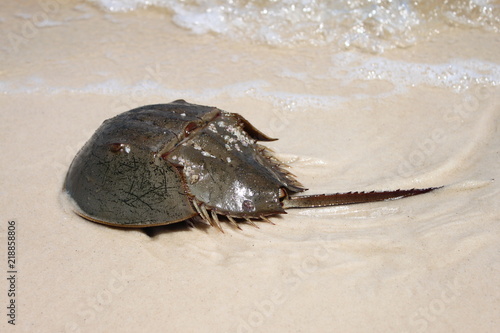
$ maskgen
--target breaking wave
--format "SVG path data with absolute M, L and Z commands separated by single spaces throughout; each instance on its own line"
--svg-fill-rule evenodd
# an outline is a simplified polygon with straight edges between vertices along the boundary
M 428 38 L 450 26 L 477 28 L 496 32 L 500 31 L 500 2 L 496 0 L 341 0 L 334 1 L 324 0 L 184 0 L 88 0 L 109 11 L 116 12 L 126 12 L 144 8 L 167 11 L 175 24 L 197 34 L 214 33 L 234 40 L 264 44 L 280 47 L 303 45 L 334 45 L 342 49 L 357 48 L 367 51 L 378 53 L 397 47 L 408 47 Z

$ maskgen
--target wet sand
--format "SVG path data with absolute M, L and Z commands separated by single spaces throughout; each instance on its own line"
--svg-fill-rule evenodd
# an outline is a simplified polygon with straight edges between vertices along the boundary
M 162 12 L 142 11 L 126 14 L 104 14 L 96 8 L 70 1 L 47 12 L 33 0 L 26 5 L 14 3 L 4 4 L 1 40 L 1 166 L 0 170 L 2 253 L 5 259 L 8 220 L 16 221 L 17 241 L 16 330 L 44 332 L 216 332 L 495 332 L 499 326 L 500 295 L 499 129 L 500 102 L 497 88 L 487 82 L 479 83 L 466 77 L 456 88 L 418 80 L 412 86 L 412 72 L 400 78 L 384 77 L 383 61 L 373 66 L 373 78 L 362 65 L 371 59 L 432 64 L 483 61 L 498 65 L 500 49 L 499 35 L 475 30 L 450 29 L 428 42 L 376 55 L 353 51 L 334 53 L 326 47 L 275 48 L 231 42 L 212 35 L 195 35 L 171 25 Z M 122 230 L 88 222 L 64 208 L 60 194 L 65 174 L 74 155 L 104 120 L 129 109 L 146 104 L 169 102 L 180 98 L 241 114 L 264 132 L 281 140 L 268 144 L 312 193 L 377 190 L 447 185 L 433 193 L 397 201 L 330 208 L 294 210 L 272 220 L 276 225 L 260 223 L 258 229 L 244 223 L 241 231 L 224 224 L 224 233 L 199 225 L 192 229 L 183 223 L 153 229 L 147 234 L 140 230 Z M 3 279 L 0 302 L 6 314 L 8 283 Z M 45 13 L 50 20 L 36 26 L 37 13 Z M 14 330 L 4 313 L 0 328 Z

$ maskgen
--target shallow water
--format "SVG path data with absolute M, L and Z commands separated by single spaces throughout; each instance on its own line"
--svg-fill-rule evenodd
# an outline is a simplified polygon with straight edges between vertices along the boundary
M 334 45 L 341 49 L 357 48 L 372 52 L 379 52 L 396 47 L 408 47 L 446 29 L 448 25 L 477 28 L 497 32 L 500 27 L 500 5 L 499 1 L 455 0 L 410 1 L 404 0 L 387 1 L 379 0 L 303 1 L 299 0 L 277 1 L 254 0 L 248 1 L 238 0 L 234 1 L 214 0 L 210 1 L 136 0 L 119 1 L 111 0 L 89 0 L 110 11 L 119 12 L 136 10 L 140 8 L 149 8 L 166 9 L 174 23 L 197 34 L 215 33 L 234 40 L 244 40 L 276 46 L 294 46 L 302 44 L 319 45 Z
M 285 12 L 276 2 L 251 2 L 222 10 L 220 2 L 161 2 L 162 6 L 135 9 L 138 2 L 124 2 L 129 8 L 103 10 L 113 3 L 102 1 L 99 6 L 81 1 L 51 2 L 52 8 L 31 1 L 2 3 L 0 94 L 1 190 L 0 216 L 17 219 L 21 225 L 19 261 L 23 263 L 19 324 L 24 330 L 82 332 L 135 331 L 330 332 L 392 331 L 396 332 L 495 331 L 498 326 L 499 250 L 499 121 L 500 43 L 495 2 L 480 1 L 432 2 L 413 8 L 413 2 L 333 2 L 309 2 L 316 14 L 325 8 L 331 14 L 314 16 L 301 9 L 293 26 L 283 19 Z M 182 223 L 150 230 L 148 235 L 138 230 L 118 230 L 86 221 L 66 210 L 59 202 L 62 183 L 72 158 L 103 120 L 139 105 L 168 102 L 180 98 L 242 114 L 262 131 L 281 140 L 269 144 L 312 193 L 391 189 L 447 185 L 437 192 L 398 201 L 318 209 L 290 210 L 285 216 L 272 218 L 276 225 L 260 223 L 260 230 L 244 224 L 242 232 L 224 224 L 225 234 L 198 224 L 194 229 Z M 350 10 L 361 26 L 374 28 L 357 35 L 353 24 L 334 10 Z M 214 14 L 199 31 L 194 28 L 197 18 L 209 16 L 218 8 L 225 20 Z M 450 16 L 473 19 L 475 12 L 481 20 L 450 25 Z M 394 34 L 378 36 L 376 21 Z M 234 22 L 240 15 L 249 19 L 248 25 L 238 27 Z M 359 43 L 344 44 L 348 36 L 356 36 Z M 315 35 L 313 28 L 322 23 L 325 29 Z M 387 26 L 386 16 L 399 18 Z M 0 293 L 1 304 L 6 304 L 6 293 Z M 365 18 L 375 8 L 374 21 Z M 270 12 L 262 17 L 256 8 Z M 303 2 L 287 1 L 299 8 Z
M 79 85 L 74 81 L 69 84 L 66 76 L 58 71 L 63 69 L 67 60 L 64 56 L 41 50 L 41 55 L 51 57 L 53 67 L 34 71 L 26 64 L 17 70 L 15 76 L 5 71 L 0 87 L 5 93 L 49 93 L 76 92 L 115 95 L 151 96 L 158 95 L 205 100 L 227 94 L 235 98 L 243 92 L 258 100 L 291 110 L 311 106 L 325 109 L 338 107 L 345 101 L 344 88 L 358 87 L 360 93 L 348 95 L 348 99 L 384 98 L 404 94 L 414 86 L 438 87 L 456 93 L 462 93 L 474 85 L 498 86 L 500 79 L 500 69 L 497 62 L 498 56 L 494 49 L 486 49 L 471 56 L 464 53 L 456 57 L 449 54 L 426 56 L 423 52 L 413 57 L 411 48 L 406 52 L 402 48 L 395 53 L 372 55 L 369 51 L 376 48 L 379 52 L 401 46 L 398 40 L 409 33 L 417 33 L 431 37 L 413 39 L 409 45 L 424 45 L 424 49 L 434 43 L 444 48 L 459 49 L 466 44 L 453 37 L 440 36 L 438 32 L 451 30 L 450 17 L 463 17 L 459 26 L 467 27 L 471 33 L 484 31 L 486 36 L 498 30 L 499 4 L 491 1 L 458 1 L 415 3 L 403 1 L 380 2 L 370 1 L 355 1 L 315 2 L 287 1 L 287 5 L 268 1 L 232 2 L 231 6 L 222 1 L 199 2 L 195 1 L 147 1 L 137 0 L 120 2 L 103 0 L 92 2 L 109 11 L 129 14 L 107 14 L 97 11 L 84 3 L 77 5 L 62 17 L 58 6 L 19 7 L 13 17 L 3 16 L 4 27 L 11 25 L 17 28 L 7 34 L 8 42 L 1 47 L 6 53 L 14 55 L 25 50 L 25 45 L 47 29 L 62 27 L 83 29 L 81 39 L 90 22 L 103 17 L 117 27 L 110 34 L 96 37 L 100 43 L 115 45 L 102 53 L 94 54 L 75 45 L 68 52 L 80 59 L 80 66 L 88 66 L 88 78 Z M 128 50 L 115 44 L 128 38 L 130 20 L 142 17 L 141 27 L 151 32 L 143 37 L 150 45 L 156 39 L 165 45 L 158 47 L 157 52 L 164 52 L 169 55 L 151 54 L 149 59 L 136 59 L 140 52 L 132 46 Z M 344 18 L 352 19 L 362 25 L 364 21 L 352 17 L 359 14 L 386 28 L 388 23 L 399 24 L 392 35 L 375 36 L 363 29 L 345 28 L 341 23 Z M 202 73 L 191 71 L 180 73 L 179 61 L 193 61 L 202 49 L 225 57 L 223 62 L 215 56 L 201 57 L 203 64 L 198 65 Z M 351 52 L 349 47 L 337 48 L 342 42 L 345 29 L 356 31 L 354 39 L 368 41 L 370 45 L 360 46 L 361 52 Z M 179 14 L 195 34 L 183 34 L 184 41 L 168 35 L 170 23 L 179 24 Z M 311 17 L 315 17 L 326 32 L 336 35 L 325 42 L 304 28 L 310 24 Z M 288 34 L 300 36 L 303 41 L 297 41 L 292 37 L 280 36 L 272 43 L 260 39 L 272 29 Z M 405 32 L 407 23 L 392 19 L 402 10 L 408 11 L 406 18 L 418 16 L 414 27 Z M 124 74 L 120 69 L 128 60 L 138 60 L 141 66 L 140 70 Z M 216 49 L 223 40 L 233 40 L 235 47 L 247 48 L 246 52 Z M 197 16 L 201 11 L 218 19 L 202 20 Z M 245 18 L 241 32 L 233 17 Z M 238 78 L 227 74 L 227 69 L 239 69 Z M 99 55 L 104 60 L 90 65 L 89 60 Z M 198 48 L 191 46 L 187 40 L 201 42 Z M 166 75 L 173 74 L 176 80 L 165 80 Z M 210 26 L 205 29 L 196 29 L 201 23 Z M 296 58 L 288 64 L 284 61 L 291 56 Z M 225 24 L 225 29 L 216 29 L 217 24 Z M 194 74 L 199 77 L 197 84 L 193 85 Z M 297 23 L 285 22 L 293 16 Z M 252 68 L 256 68 L 257 73 L 268 74 L 256 76 Z M 285 20 L 275 22 L 275 15 Z M 439 29 L 429 21 L 439 22 Z M 373 31 L 381 30 L 371 23 Z M 276 49 L 265 48 L 271 43 Z M 159 7 L 169 9 L 159 12 Z M 209 79 L 212 84 L 202 84 Z M 10 59 L 5 59 L 7 67 Z

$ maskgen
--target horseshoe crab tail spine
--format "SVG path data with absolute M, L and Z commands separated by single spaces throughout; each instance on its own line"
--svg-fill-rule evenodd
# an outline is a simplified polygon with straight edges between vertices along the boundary
M 403 190 L 387 191 L 375 192 L 377 191 L 367 192 L 354 192 L 330 194 L 309 195 L 292 197 L 283 199 L 283 209 L 294 208 L 307 208 L 333 206 L 354 204 L 380 201 L 393 200 L 416 195 L 427 193 L 442 187 L 433 187 L 431 188 Z

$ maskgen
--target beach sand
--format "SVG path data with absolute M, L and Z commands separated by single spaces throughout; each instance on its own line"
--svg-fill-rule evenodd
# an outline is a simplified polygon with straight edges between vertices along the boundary
M 410 48 L 390 50 L 380 55 L 353 50 L 334 53 L 327 47 L 302 46 L 281 48 L 232 41 L 210 34 L 196 35 L 174 26 L 162 11 L 140 10 L 131 13 L 107 14 L 94 6 L 72 1 L 44 10 L 37 1 L 2 3 L 0 126 L 1 143 L 0 194 L 2 280 L 0 293 L 1 331 L 50 332 L 497 332 L 500 326 L 500 254 L 499 90 L 492 83 L 465 77 L 447 86 L 446 65 L 441 76 L 429 81 L 403 69 L 393 75 L 384 65 L 434 70 L 443 64 L 458 64 L 448 69 L 450 78 L 475 60 L 499 66 L 500 35 L 479 30 L 451 28 Z M 223 224 L 225 233 L 197 224 L 194 229 L 183 223 L 153 229 L 147 234 L 140 229 L 124 230 L 88 222 L 66 209 L 60 194 L 65 175 L 74 155 L 103 121 L 119 113 L 141 105 L 170 102 L 178 98 L 239 113 L 278 142 L 267 143 L 312 193 L 381 190 L 446 185 L 435 192 L 402 200 L 340 207 L 294 210 L 256 228 L 244 223 L 241 231 Z M 8 296 L 7 237 L 8 221 L 16 221 L 15 297 Z M 11 299 L 15 300 L 15 327 L 7 322 Z

